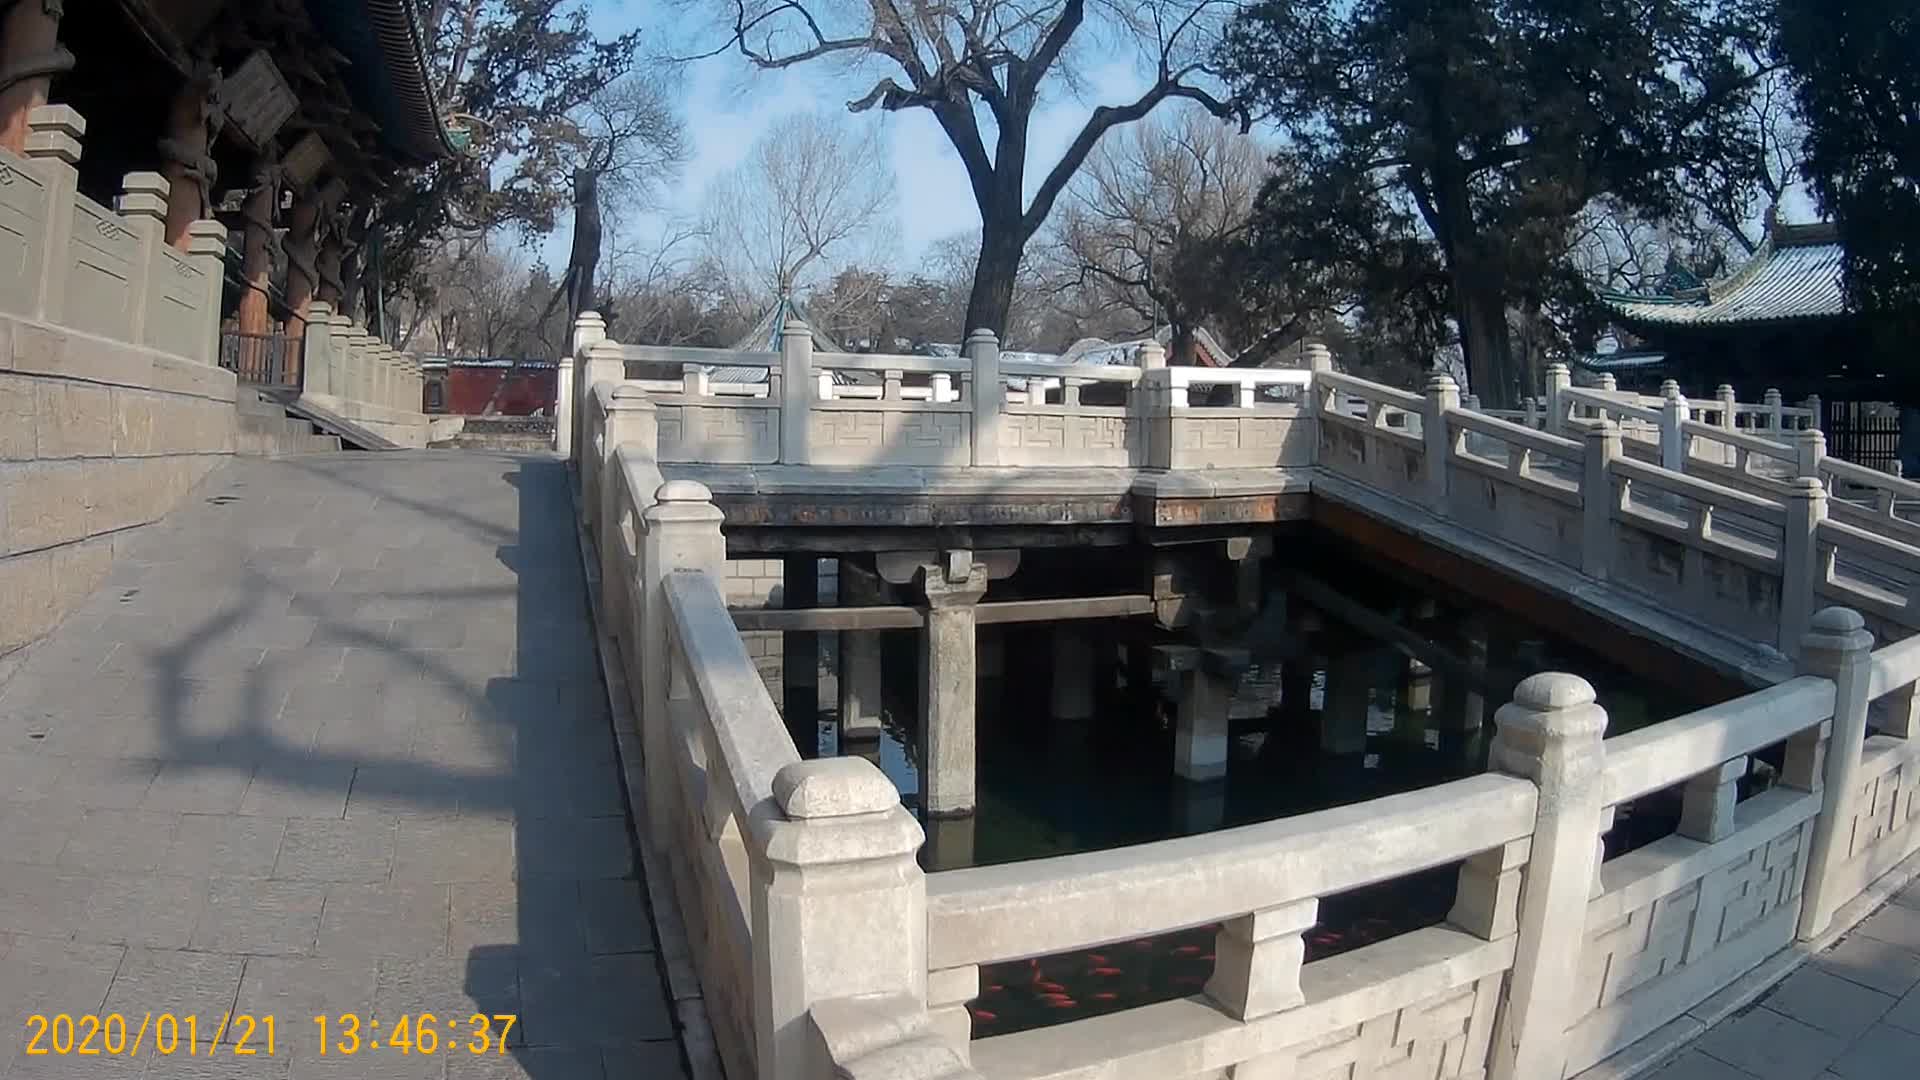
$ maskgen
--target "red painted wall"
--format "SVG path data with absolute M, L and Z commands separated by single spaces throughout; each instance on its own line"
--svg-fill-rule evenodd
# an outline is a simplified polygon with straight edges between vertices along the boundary
M 557 370 L 524 368 L 517 372 L 505 367 L 471 367 L 449 364 L 446 373 L 445 413 L 453 415 L 483 415 L 499 384 L 511 373 L 512 377 L 499 399 L 497 413 L 501 415 L 522 416 L 545 413 L 555 401 Z

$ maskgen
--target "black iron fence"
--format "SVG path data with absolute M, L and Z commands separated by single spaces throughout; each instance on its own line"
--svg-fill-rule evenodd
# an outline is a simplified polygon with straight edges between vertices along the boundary
M 299 374 L 295 360 L 301 339 L 282 334 L 256 334 L 236 332 L 223 332 L 220 366 L 233 371 L 240 381 L 263 386 L 297 386 Z
M 1826 438 L 1828 454 L 1866 467 L 1887 470 L 1899 457 L 1900 416 L 1897 407 L 1886 403 L 1873 402 L 1829 401 L 1824 403 L 1822 429 Z

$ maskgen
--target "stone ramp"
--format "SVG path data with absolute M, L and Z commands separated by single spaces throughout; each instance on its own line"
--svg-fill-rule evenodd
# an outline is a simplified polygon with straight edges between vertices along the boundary
M 0 694 L 0 1076 L 322 1076 L 679 1077 L 684 1072 L 631 837 L 589 619 L 563 464 L 507 454 L 404 452 L 233 461 L 138 542 L 101 591 L 16 663 Z M 226 1012 L 276 1017 L 275 1051 L 239 1062 L 236 1029 L 195 1057 L 143 1050 L 144 1061 L 25 1056 L 30 1013 L 194 1014 L 205 1045 Z M 506 1055 L 401 1055 L 388 1041 L 399 1017 L 430 1012 L 468 1038 L 472 1013 L 517 1015 Z M 352 1014 L 381 1023 L 382 1055 L 320 1056 L 315 1014 Z

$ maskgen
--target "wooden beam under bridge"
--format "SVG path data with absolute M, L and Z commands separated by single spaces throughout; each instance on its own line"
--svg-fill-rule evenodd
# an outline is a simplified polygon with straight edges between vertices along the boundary
M 779 631 L 808 632 L 914 629 L 923 625 L 924 617 L 919 608 L 896 605 L 789 609 L 729 609 L 737 629 L 744 631 Z M 1092 597 L 1004 601 L 976 605 L 977 625 L 1135 617 L 1154 613 L 1152 598 L 1142 593 Z

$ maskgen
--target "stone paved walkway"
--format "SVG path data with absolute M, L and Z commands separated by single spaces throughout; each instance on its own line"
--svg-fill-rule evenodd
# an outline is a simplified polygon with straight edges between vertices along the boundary
M 238 461 L 215 475 L 165 522 L 135 539 L 108 586 L 20 662 L 0 689 L 0 1067 L 7 1080 L 41 1077 L 385 1077 L 674 1078 L 683 1075 L 616 768 L 562 467 L 552 460 L 481 453 L 425 452 Z M 274 1057 L 236 1058 L 238 1029 L 214 1046 L 155 1057 L 155 1028 L 139 1056 L 27 1056 L 29 1015 L 58 1013 L 193 1016 L 205 1044 L 226 1012 L 276 1017 Z M 397 1018 L 431 1011 L 445 1047 L 447 1023 L 478 1013 L 517 1015 L 508 1054 L 404 1056 L 389 1043 Z M 321 1057 L 315 1014 L 361 1016 L 362 1053 Z
M 1774 988 L 1755 1006 L 1712 1027 L 1679 1056 L 1652 1076 L 1657 1080 L 1910 1080 L 1920 1077 L 1920 882 L 1914 883 L 1834 945 Z

